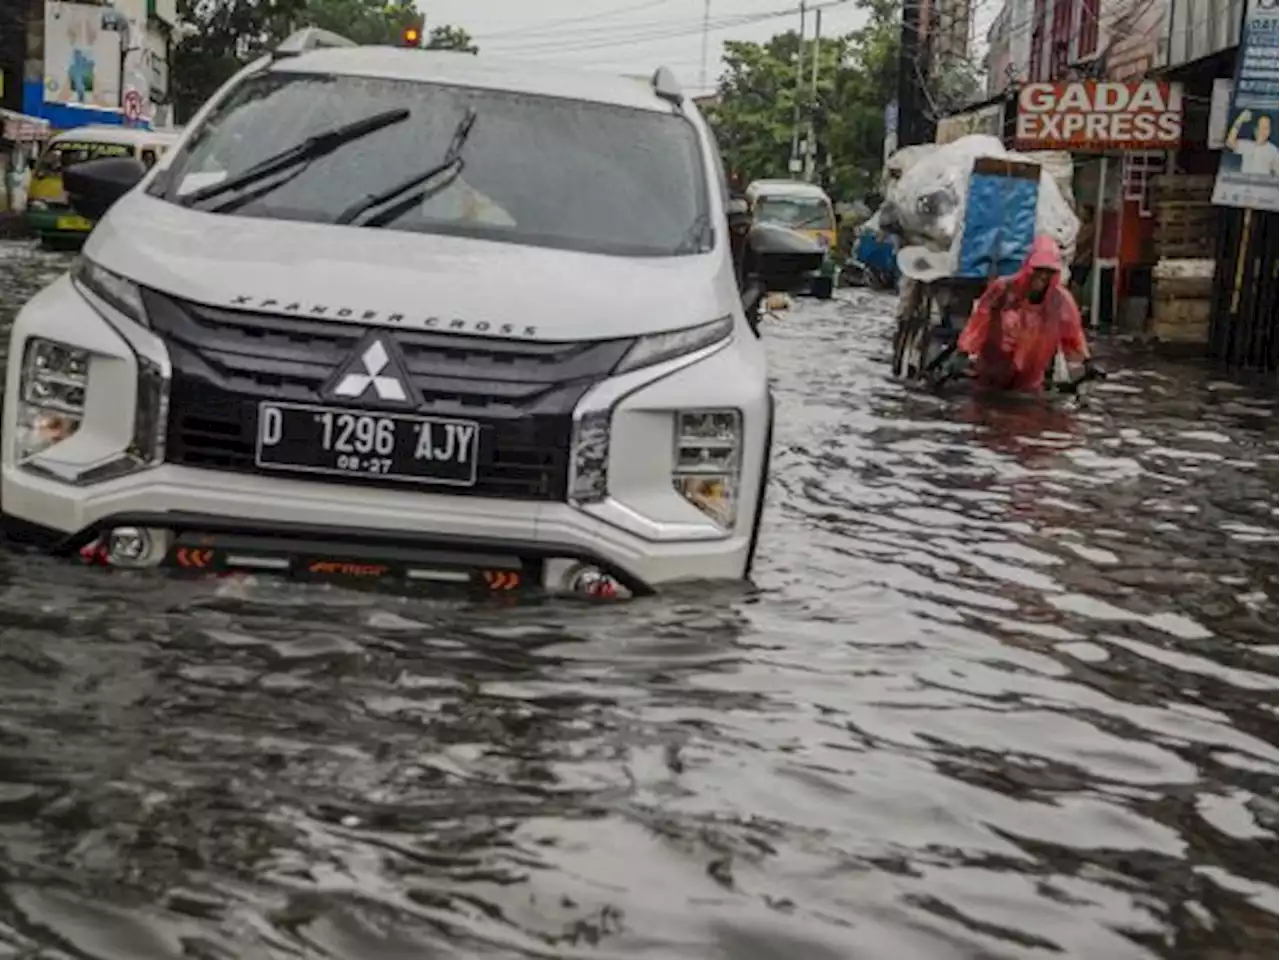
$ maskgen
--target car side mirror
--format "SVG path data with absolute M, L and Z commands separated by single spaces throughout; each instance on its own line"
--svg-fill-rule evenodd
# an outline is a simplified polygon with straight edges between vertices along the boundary
M 748 279 L 763 287 L 766 293 L 792 293 L 807 285 L 815 272 L 821 268 L 825 255 L 824 247 L 808 236 L 777 224 L 759 223 L 751 227 L 746 239 L 749 254 Z
M 137 159 L 125 157 L 110 157 L 85 161 L 68 168 L 62 174 L 63 184 L 73 210 L 81 216 L 94 221 L 101 219 L 113 204 L 136 186 L 146 174 L 146 167 Z

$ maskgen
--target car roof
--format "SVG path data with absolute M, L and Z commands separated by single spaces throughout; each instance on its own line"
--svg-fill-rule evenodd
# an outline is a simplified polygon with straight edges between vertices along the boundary
M 51 144 L 70 142 L 92 142 L 122 145 L 142 145 L 175 142 L 182 130 L 153 130 L 142 128 L 124 127 L 106 124 L 94 124 L 76 127 L 60 132 L 51 139 Z
M 669 113 L 673 110 L 672 104 L 658 96 L 647 79 L 570 68 L 554 67 L 541 63 L 488 57 L 478 54 L 376 46 L 359 47 L 325 47 L 275 60 L 269 69 L 274 72 L 325 73 L 424 82 L 563 98 Z
M 816 185 L 804 182 L 778 179 L 764 179 L 751 182 L 747 188 L 747 193 L 757 193 L 766 192 L 772 196 L 819 197 L 826 197 L 826 192 Z

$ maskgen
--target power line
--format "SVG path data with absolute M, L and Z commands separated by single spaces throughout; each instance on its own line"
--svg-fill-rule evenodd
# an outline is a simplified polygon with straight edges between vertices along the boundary
M 528 35 L 560 30 L 565 25 L 595 21 L 626 13 L 649 9 L 667 4 L 670 0 L 648 0 L 646 2 L 613 8 L 592 14 L 541 21 L 529 27 L 502 31 L 474 36 L 476 40 L 490 41 L 513 36 L 523 37 Z
M 536 42 L 528 45 L 503 48 L 503 52 L 512 53 L 535 52 L 571 52 L 620 46 L 693 36 L 704 32 L 718 32 L 728 29 L 793 16 L 797 10 L 795 6 L 776 10 L 752 14 L 739 14 L 711 19 L 707 22 L 699 22 L 697 26 L 679 25 L 669 22 L 605 39 L 578 41 L 574 39 Z M 851 0 L 830 0 L 818 6 L 824 9 L 847 5 Z

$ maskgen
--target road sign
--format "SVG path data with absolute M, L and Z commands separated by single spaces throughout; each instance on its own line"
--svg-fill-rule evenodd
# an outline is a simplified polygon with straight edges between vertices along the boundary
M 138 90 L 129 90 L 125 92 L 123 99 L 123 110 L 125 119 L 130 122 L 136 122 L 141 119 L 142 109 L 142 97 Z

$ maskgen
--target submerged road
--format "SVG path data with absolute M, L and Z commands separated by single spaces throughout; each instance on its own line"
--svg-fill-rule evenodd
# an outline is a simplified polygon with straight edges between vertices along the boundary
M 781 410 L 758 589 L 694 589 L 617 608 L 559 604 L 504 610 L 266 582 L 174 583 L 156 575 L 85 570 L 0 549 L 0 960 L 423 960 L 427 958 L 642 958 L 660 960 L 947 960 L 951 958 L 1255 958 L 1277 954 L 1277 404 L 1192 366 L 1114 355 L 1092 406 L 1069 412 L 1025 404 L 994 408 L 912 393 L 887 377 L 890 301 L 852 291 L 828 304 L 804 302 L 767 327 Z M 0 243 L 0 331 L 20 304 L 68 260 Z

